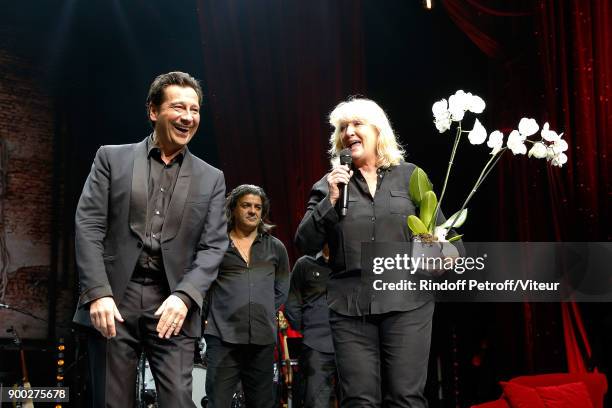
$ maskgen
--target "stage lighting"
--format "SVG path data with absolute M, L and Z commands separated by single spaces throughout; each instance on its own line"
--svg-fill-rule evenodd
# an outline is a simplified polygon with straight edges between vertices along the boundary
M 56 347 L 57 351 L 56 360 L 56 387 L 64 387 L 64 373 L 65 357 L 66 347 L 64 343 L 64 338 L 59 338 Z M 60 407 L 63 405 L 59 404 L 55 406 Z
M 434 6 L 434 0 L 424 0 L 422 1 L 423 7 L 427 10 L 432 10 Z

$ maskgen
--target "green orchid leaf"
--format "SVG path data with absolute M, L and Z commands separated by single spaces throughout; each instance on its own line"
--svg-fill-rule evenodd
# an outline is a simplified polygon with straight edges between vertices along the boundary
M 423 196 L 419 210 L 419 217 L 425 226 L 430 226 L 433 215 L 437 205 L 437 199 L 436 194 L 432 191 L 427 191 Z M 427 231 L 431 233 L 433 231 Z
M 453 228 L 457 228 L 463 225 L 466 220 L 468 212 L 468 208 L 464 208 L 460 213 L 458 212 L 452 215 L 446 222 L 441 225 L 444 228 L 450 228 L 451 225 L 453 225 Z M 456 223 L 455 219 L 457 219 Z
M 462 238 L 463 234 L 459 234 L 461 235 L 457 235 L 452 237 L 448 239 L 448 242 L 453 242 L 458 240 Z
M 418 234 L 424 234 L 428 233 L 427 227 L 423 223 L 417 216 L 413 215 L 409 215 L 407 218 L 407 224 L 410 229 L 415 235 Z
M 420 206 L 424 195 L 427 191 L 431 191 L 433 186 L 428 177 L 426 173 L 420 168 L 416 167 L 412 174 L 410 178 L 409 184 L 409 188 L 410 196 L 412 200 L 416 206 Z

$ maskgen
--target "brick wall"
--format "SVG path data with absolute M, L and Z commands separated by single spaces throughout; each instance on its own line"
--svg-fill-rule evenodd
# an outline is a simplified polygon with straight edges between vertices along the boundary
M 0 222 L 4 230 L 7 250 L 10 256 L 8 282 L 3 303 L 21 308 L 46 319 L 48 314 L 48 281 L 51 259 L 53 176 L 53 161 L 54 115 L 52 99 L 44 93 L 40 76 L 32 62 L 7 50 L 0 49 L 0 136 L 8 152 L 6 188 L 0 206 L 3 210 L 3 218 Z M 14 325 L 24 338 L 44 338 L 47 333 L 47 324 L 11 311 L 0 310 L 0 337 L 6 337 L 5 328 Z M 59 289 L 58 298 L 62 304 L 59 320 L 66 321 L 71 297 L 69 291 Z

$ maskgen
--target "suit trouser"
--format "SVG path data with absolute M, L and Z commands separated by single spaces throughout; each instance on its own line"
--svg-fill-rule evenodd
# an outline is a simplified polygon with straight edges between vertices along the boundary
M 303 344 L 299 365 L 304 387 L 304 408 L 329 408 L 331 398 L 334 393 L 334 379 L 336 376 L 336 366 L 334 353 L 326 353 L 315 350 Z
M 341 407 L 427 407 L 427 401 L 424 395 L 430 348 L 434 302 L 429 302 L 417 309 L 405 312 L 391 312 L 377 315 L 355 316 L 345 316 L 330 310 L 330 318 L 340 385 Z
M 274 344 L 266 345 L 244 344 L 235 344 L 224 342 L 215 336 L 206 335 L 207 355 L 206 394 L 208 398 L 208 408 L 231 408 L 232 398 L 241 380 L 246 404 L 247 408 L 274 408 L 275 400 L 273 382 Z
M 195 407 L 192 398 L 192 373 L 195 343 L 195 339 L 180 334 L 169 339 L 160 339 L 156 331 L 158 320 L 154 313 L 170 293 L 166 284 L 146 284 L 130 281 L 124 296 L 118 308 L 125 322 L 115 321 L 117 336 L 107 341 L 97 330 L 89 336 L 89 355 L 93 402 L 93 407 L 112 407 L 123 408 L 135 406 L 136 388 L 136 374 L 139 357 L 143 350 L 146 354 L 155 380 L 159 408 Z

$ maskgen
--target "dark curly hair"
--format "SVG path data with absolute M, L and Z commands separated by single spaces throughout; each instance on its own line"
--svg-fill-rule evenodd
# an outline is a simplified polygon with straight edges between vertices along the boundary
M 268 218 L 270 206 L 270 202 L 263 188 L 255 185 L 248 184 L 244 184 L 235 188 L 227 195 L 225 205 L 225 212 L 227 220 L 228 232 L 234 228 L 235 224 L 233 213 L 233 211 L 236 207 L 240 198 L 249 194 L 255 195 L 260 197 L 262 202 L 262 211 L 260 223 L 257 228 L 259 233 L 269 233 L 271 229 L 275 227 L 274 225 L 270 224 Z

